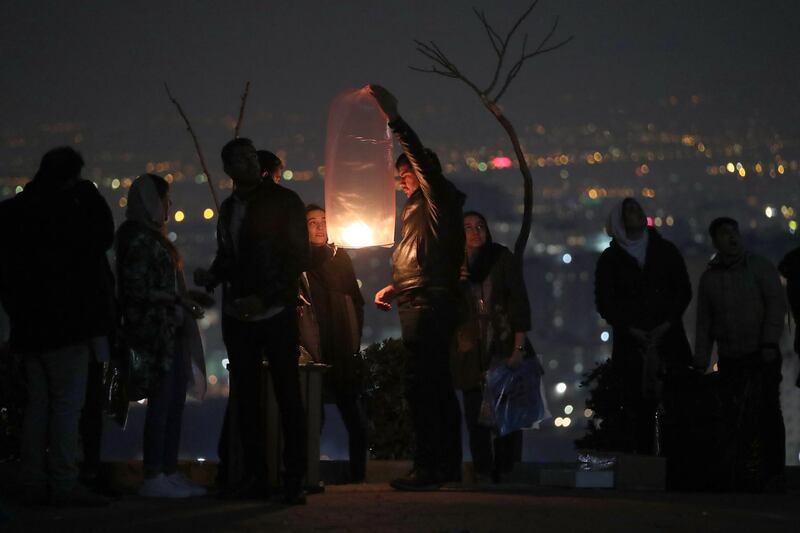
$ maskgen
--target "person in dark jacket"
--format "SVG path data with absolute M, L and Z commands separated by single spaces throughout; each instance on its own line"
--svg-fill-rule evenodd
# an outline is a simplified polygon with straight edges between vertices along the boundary
M 519 263 L 506 247 L 493 242 L 486 218 L 478 212 L 470 211 L 464 214 L 467 261 L 461 272 L 462 294 L 465 302 L 466 318 L 457 330 L 455 345 L 451 359 L 451 368 L 455 386 L 463 392 L 464 416 L 468 430 L 475 477 L 477 481 L 499 480 L 502 474 L 508 473 L 521 458 L 522 432 L 518 430 L 502 437 L 492 438 L 492 429 L 478 423 L 483 396 L 482 386 L 485 374 L 495 359 L 506 359 L 502 362 L 512 367 L 518 366 L 526 355 L 533 355 L 533 350 L 526 336 L 531 324 L 529 303 L 526 288 Z
M 745 250 L 737 221 L 726 216 L 711 221 L 709 231 L 716 253 L 699 280 L 694 367 L 703 373 L 711 366 L 712 350 L 716 344 L 720 404 L 722 408 L 722 426 L 716 452 L 718 464 L 724 477 L 718 480 L 720 488 L 753 491 L 785 491 L 785 429 L 781 410 L 780 391 L 782 356 L 779 345 L 786 319 L 786 303 L 779 272 L 769 259 Z
M 48 485 L 51 503 L 60 504 L 97 505 L 108 503 L 105 499 L 92 494 L 78 482 L 78 445 L 79 417 L 85 400 L 90 360 L 99 352 L 108 352 L 108 338 L 114 326 L 113 285 L 109 283 L 110 270 L 106 255 L 113 242 L 114 226 L 111 211 L 93 183 L 80 178 L 84 162 L 82 156 L 71 147 L 60 147 L 46 153 L 34 178 L 6 207 L 9 215 L 3 226 L 11 256 L 4 256 L 2 299 L 10 319 L 10 348 L 25 357 L 28 398 L 22 436 L 22 476 L 25 497 L 31 501 L 42 501 L 47 495 Z
M 210 270 L 197 269 L 194 282 L 210 290 L 219 284 L 223 285 L 222 331 L 229 357 L 231 383 L 236 392 L 236 401 L 228 409 L 237 409 L 242 443 L 244 468 L 247 478 L 234 495 L 243 498 L 263 498 L 268 496 L 264 427 L 265 405 L 261 400 L 263 357 L 267 358 L 286 440 L 283 457 L 286 471 L 284 479 L 285 499 L 290 504 L 305 504 L 302 482 L 306 468 L 306 425 L 298 374 L 299 336 L 296 311 L 299 278 L 309 262 L 309 248 L 304 205 L 296 193 L 262 177 L 256 151 L 250 139 L 238 138 L 226 144 L 221 153 L 225 171 L 233 179 L 235 190 L 220 206 L 217 230 L 218 250 Z
M 595 294 L 597 311 L 613 328 L 612 368 L 621 387 L 621 406 L 624 423 L 622 451 L 650 454 L 659 452 L 655 445 L 656 415 L 661 409 L 673 383 L 672 377 L 680 375 L 691 363 L 691 350 L 683 326 L 682 317 L 691 300 L 691 287 L 685 263 L 678 249 L 647 224 L 644 211 L 636 200 L 627 197 L 611 211 L 606 228 L 612 239 L 610 246 L 601 254 L 597 264 L 595 278 Z
M 390 310 L 392 301 L 397 299 L 404 345 L 408 352 L 406 371 L 406 397 L 410 405 L 415 436 L 414 468 L 407 477 L 393 480 L 392 487 L 402 490 L 434 490 L 443 483 L 461 480 L 461 454 L 460 411 L 453 387 L 449 366 L 449 350 L 456 323 L 459 272 L 464 256 L 464 238 L 462 208 L 465 196 L 443 176 L 440 163 L 434 152 L 424 147 L 416 134 L 398 113 L 396 98 L 383 87 L 370 85 L 371 92 L 386 116 L 403 149 L 396 166 L 400 176 L 400 187 L 408 198 L 403 210 L 401 236 L 393 255 L 393 283 L 377 292 L 374 301 L 380 310 Z
M 328 242 L 325 212 L 321 207 L 312 204 L 307 207 L 307 216 L 311 254 L 311 265 L 305 275 L 304 290 L 311 305 L 303 310 L 311 313 L 311 317 L 302 317 L 304 329 L 309 328 L 313 330 L 301 335 L 306 348 L 315 360 L 331 365 L 324 376 L 325 396 L 333 400 L 340 413 L 349 437 L 349 455 L 351 482 L 358 483 L 365 480 L 367 445 L 366 420 L 362 396 L 363 392 L 363 372 L 360 345 L 364 319 L 364 301 L 360 291 L 351 260 L 345 251 Z

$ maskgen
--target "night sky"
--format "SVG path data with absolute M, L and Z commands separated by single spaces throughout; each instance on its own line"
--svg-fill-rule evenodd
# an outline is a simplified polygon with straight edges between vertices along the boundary
M 425 134 L 455 142 L 471 142 L 486 132 L 496 135 L 498 127 L 466 86 L 454 81 L 410 71 L 408 65 L 429 66 L 415 50 L 412 39 L 435 39 L 459 66 L 483 85 L 494 65 L 493 53 L 469 3 L 460 1 L 346 2 L 300 1 L 234 2 L 69 2 L 11 1 L 0 4 L 0 50 L 3 74 L 0 80 L 0 134 L 24 136 L 45 123 L 74 122 L 89 130 L 83 152 L 130 147 L 158 158 L 178 149 L 189 155 L 190 145 L 162 88 L 166 80 L 195 123 L 204 141 L 215 148 L 230 136 L 220 117 L 235 117 L 245 80 L 252 80 L 252 90 L 242 133 L 268 144 L 273 134 L 301 116 L 308 120 L 305 133 L 322 138 L 329 101 L 342 89 L 379 81 L 396 93 L 407 116 L 433 109 L 417 127 Z M 596 111 L 639 102 L 641 107 L 674 94 L 732 94 L 764 107 L 767 115 L 797 132 L 797 55 L 800 50 L 800 20 L 796 1 L 566 1 L 542 0 L 523 29 L 530 33 L 532 43 L 547 30 L 556 14 L 562 18 L 556 38 L 575 35 L 568 47 L 529 62 L 502 102 L 511 119 L 573 123 Z M 528 1 L 477 2 L 502 33 L 527 6 Z M 736 114 L 740 99 L 715 112 Z

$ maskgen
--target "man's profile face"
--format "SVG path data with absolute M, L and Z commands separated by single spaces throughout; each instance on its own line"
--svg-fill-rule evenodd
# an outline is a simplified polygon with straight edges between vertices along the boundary
M 238 185 L 247 185 L 257 183 L 261 180 L 260 167 L 256 151 L 253 146 L 244 145 L 242 146 L 237 146 L 233 149 L 228 161 L 224 165 L 224 170 L 233 180 Z
M 418 189 L 420 185 L 419 180 L 411 165 L 405 163 L 398 165 L 397 169 L 399 174 L 399 181 L 401 190 L 409 197 Z
M 724 224 L 716 229 L 713 241 L 713 245 L 721 255 L 725 256 L 734 257 L 740 255 L 743 251 L 743 246 L 740 233 L 734 225 L 730 224 Z
M 311 210 L 306 215 L 309 241 L 312 246 L 321 246 L 327 244 L 328 238 L 326 223 L 325 211 L 319 210 Z

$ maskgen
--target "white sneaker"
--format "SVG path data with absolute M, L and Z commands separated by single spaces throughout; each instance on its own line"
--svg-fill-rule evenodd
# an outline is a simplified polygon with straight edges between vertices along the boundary
M 138 492 L 139 496 L 151 498 L 187 498 L 192 495 L 188 489 L 178 486 L 171 482 L 163 473 L 159 473 L 156 477 L 145 480 Z
M 177 487 L 187 490 L 190 494 L 190 496 L 204 496 L 208 493 L 207 489 L 194 483 L 179 472 L 175 472 L 165 477 L 168 481 Z

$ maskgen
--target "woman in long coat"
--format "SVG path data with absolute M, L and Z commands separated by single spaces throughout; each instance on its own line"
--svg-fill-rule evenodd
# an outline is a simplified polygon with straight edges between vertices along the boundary
M 331 365 L 324 377 L 326 399 L 331 400 L 337 405 L 349 437 L 349 453 L 351 482 L 357 483 L 365 481 L 367 446 L 366 419 L 362 396 L 364 387 L 363 364 L 360 354 L 360 343 L 364 318 L 364 301 L 360 291 L 351 260 L 345 251 L 328 242 L 325 213 L 321 207 L 312 204 L 307 207 L 307 221 L 311 253 L 311 266 L 305 274 L 303 282 L 305 296 L 311 305 L 304 308 L 305 316 L 300 316 L 301 342 L 313 359 Z
M 485 217 L 479 213 L 471 211 L 464 214 L 467 262 L 462 271 L 462 293 L 466 317 L 456 332 L 456 343 L 451 358 L 451 369 L 454 385 L 463 392 L 464 415 L 469 434 L 470 447 L 476 478 L 480 481 L 491 479 L 498 481 L 501 475 L 510 471 L 521 457 L 522 431 L 515 431 L 502 437 L 493 438 L 492 429 L 478 423 L 483 396 L 482 385 L 487 370 L 500 359 L 512 367 L 520 364 L 525 357 L 533 355 L 533 349 L 526 336 L 530 328 L 530 308 L 526 288 L 519 263 L 508 248 L 493 242 Z
M 608 235 L 612 237 L 610 245 L 601 255 L 596 266 L 595 294 L 598 313 L 612 326 L 613 334 L 612 369 L 620 386 L 620 404 L 623 426 L 620 432 L 624 442 L 620 444 L 624 451 L 648 454 L 657 453 L 656 417 L 677 378 L 691 363 L 691 351 L 683 326 L 682 317 L 692 299 L 691 286 L 683 257 L 673 244 L 662 237 L 656 229 L 648 226 L 644 211 L 636 200 L 627 197 L 610 212 L 606 228 Z
M 183 411 L 188 384 L 196 380 L 204 388 L 204 376 L 195 380 L 191 370 L 194 366 L 204 371 L 202 348 L 195 319 L 203 316 L 202 308 L 186 296 L 181 256 L 166 236 L 166 223 L 170 209 L 169 185 L 162 177 L 146 173 L 136 179 L 129 190 L 125 222 L 118 228 L 115 244 L 119 302 L 122 318 L 122 330 L 125 341 L 136 355 L 138 363 L 131 370 L 148 402 L 144 430 L 143 455 L 145 480 L 139 492 L 141 496 L 177 498 L 204 494 L 206 490 L 193 484 L 176 471 Z

